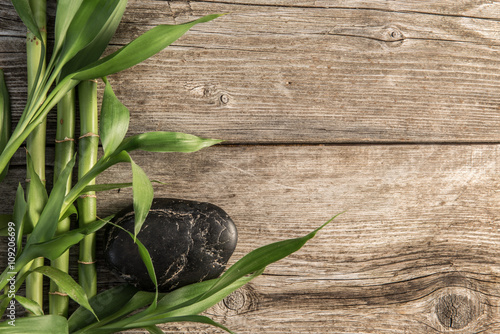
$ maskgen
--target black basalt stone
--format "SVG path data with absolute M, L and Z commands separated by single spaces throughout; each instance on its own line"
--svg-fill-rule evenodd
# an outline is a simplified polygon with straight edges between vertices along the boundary
M 160 292 L 167 292 L 179 287 L 209 279 L 217 278 L 223 271 L 236 246 L 237 240 L 237 231 L 233 222 L 224 210 L 213 204 L 186 200 L 163 198 L 159 198 L 154 200 L 150 211 L 137 237 L 144 245 L 148 249 L 154 265 Z M 154 286 L 139 255 L 138 249 L 130 235 L 115 227 L 110 227 L 106 232 L 105 258 L 106 262 L 111 269 L 125 280 L 142 290 L 150 291 L 154 290 Z M 118 214 L 113 222 L 133 233 L 134 227 L 134 215 L 133 208 L 129 207 Z

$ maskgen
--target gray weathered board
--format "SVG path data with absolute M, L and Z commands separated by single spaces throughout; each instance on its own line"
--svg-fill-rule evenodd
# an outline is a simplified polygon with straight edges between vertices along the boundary
M 155 186 L 156 195 L 208 201 L 221 206 L 232 216 L 239 229 L 239 243 L 231 263 L 258 246 L 307 233 L 338 212 L 347 210 L 299 252 L 269 267 L 263 275 L 205 313 L 238 333 L 500 333 L 500 208 L 500 51 L 500 3 L 493 1 L 414 1 L 270 0 L 170 1 L 130 0 L 111 50 L 159 23 L 183 22 L 210 13 L 230 13 L 215 21 L 195 27 L 172 46 L 146 62 L 109 78 L 118 96 L 132 112 L 130 134 L 153 130 L 179 131 L 227 140 L 223 144 L 192 154 L 134 153 L 134 158 L 152 178 L 167 183 Z M 25 32 L 9 1 L 0 0 L 0 65 L 6 73 L 17 120 L 26 97 L 24 46 Z M 15 157 L 8 181 L 1 186 L 0 213 L 10 211 L 15 185 L 24 179 L 24 159 L 21 152 Z M 105 193 L 98 197 L 100 215 L 107 215 L 131 203 L 131 191 Z M 209 326 L 167 325 L 164 332 L 221 333 Z M 131 179 L 128 166 L 120 166 L 100 177 L 99 182 Z M 102 267 L 99 288 L 109 287 L 116 279 Z M 48 145 L 49 167 L 52 145 Z

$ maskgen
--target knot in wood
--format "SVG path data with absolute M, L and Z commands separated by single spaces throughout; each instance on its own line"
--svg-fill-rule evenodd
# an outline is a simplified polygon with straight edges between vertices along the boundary
M 441 297 L 436 304 L 436 312 L 438 320 L 444 327 L 452 329 L 461 329 L 465 327 L 475 319 L 478 315 L 478 310 L 475 303 L 470 298 L 466 296 L 452 293 Z
M 401 30 L 396 27 L 392 26 L 390 26 L 386 28 L 385 33 L 385 40 L 388 42 L 396 42 L 403 41 L 405 38 Z
M 245 294 L 240 291 L 241 290 L 236 290 L 224 299 L 223 300 L 224 306 L 231 310 L 235 311 L 239 311 L 243 309 L 245 305 Z
M 222 105 L 223 103 L 224 105 L 228 103 L 229 103 L 229 96 L 226 94 L 221 94 L 219 99 Z

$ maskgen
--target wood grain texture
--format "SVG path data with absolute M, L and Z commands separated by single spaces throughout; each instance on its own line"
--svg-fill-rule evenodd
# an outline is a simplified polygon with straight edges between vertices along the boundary
M 123 21 L 113 42 L 112 51 L 157 24 L 183 22 L 208 13 L 225 12 L 229 14 L 213 22 L 195 27 L 171 47 L 145 63 L 111 78 L 119 96 L 132 112 L 133 132 L 158 129 L 182 131 L 209 137 L 219 136 L 233 143 L 293 142 L 297 143 L 366 142 L 390 142 L 411 141 L 426 142 L 455 141 L 497 142 L 500 138 L 498 67 L 500 39 L 499 6 L 497 2 L 481 1 L 390 1 L 182 1 L 156 1 L 136 0 L 129 2 Z M 1 21 L 0 66 L 5 68 L 11 89 L 16 93 L 13 102 L 16 115 L 20 114 L 25 96 L 24 51 L 23 27 L 7 0 L 0 0 Z
M 347 210 L 299 252 L 269 267 L 264 275 L 206 313 L 240 333 L 442 333 L 451 328 L 461 333 L 496 333 L 498 326 L 500 300 L 498 292 L 500 282 L 498 217 L 500 149 L 498 145 L 278 146 L 232 146 L 222 145 L 192 154 L 162 154 L 136 153 L 134 159 L 152 179 L 164 181 L 167 185 L 155 185 L 156 196 L 208 201 L 221 206 L 232 216 L 239 229 L 239 242 L 231 263 L 256 247 L 285 238 L 303 235 L 340 211 Z M 129 189 L 119 192 L 109 192 L 98 195 L 99 214 L 105 216 L 129 204 L 132 198 Z M 122 165 L 102 176 L 98 182 L 113 182 L 120 174 L 125 182 L 130 177 L 129 166 Z M 218 333 L 210 328 L 191 326 L 166 326 L 165 332 Z M 16 180 L 24 177 L 24 169 L 15 167 L 7 185 L 14 190 Z M 100 288 L 108 287 L 113 281 L 113 276 L 101 270 Z M 2 211 L 8 209 L 8 203 L 2 203 Z
M 159 154 L 135 152 L 133 157 L 151 178 L 167 183 L 155 186 L 155 195 L 211 202 L 224 208 L 237 223 L 240 239 L 231 264 L 256 247 L 286 238 L 304 235 L 338 212 L 347 210 L 298 253 L 269 267 L 264 274 L 205 313 L 238 333 L 500 333 L 499 259 L 500 141 L 499 91 L 500 3 L 486 0 L 391 1 L 371 0 L 225 0 L 177 1 L 131 0 L 108 53 L 157 24 L 184 22 L 215 11 L 231 13 L 212 22 L 195 27 L 172 46 L 146 62 L 109 78 L 118 96 L 132 111 L 130 134 L 154 130 L 180 131 L 227 140 L 224 144 L 192 154 Z M 0 66 L 5 70 L 12 98 L 15 119 L 19 118 L 26 96 L 24 28 L 8 0 L 0 0 Z M 0 185 L 0 213 L 10 212 L 18 182 L 24 183 L 25 161 L 22 150 L 15 156 L 8 180 Z M 105 216 L 129 205 L 132 197 L 130 190 L 98 194 L 99 216 Z M 208 326 L 176 325 L 163 326 L 165 333 L 223 333 Z M 121 165 L 101 176 L 99 182 L 128 181 L 131 177 L 130 167 Z M 118 281 L 99 260 L 99 289 L 110 287 Z M 49 126 L 54 126 L 54 114 L 49 115 Z M 4 253 L 0 251 L 0 263 L 4 262 Z M 53 153 L 49 146 L 49 165 Z M 53 127 L 47 136 L 54 137 Z M 48 11 L 54 13 L 53 2 Z

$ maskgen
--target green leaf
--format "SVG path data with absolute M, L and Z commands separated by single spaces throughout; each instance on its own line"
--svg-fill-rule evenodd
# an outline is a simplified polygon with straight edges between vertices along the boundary
M 90 44 L 101 32 L 107 21 L 112 17 L 116 7 L 123 2 L 120 0 L 84 0 L 81 4 L 68 27 L 61 50 L 59 61 L 59 64 L 65 64 L 79 52 Z
M 50 196 L 44 209 L 41 214 L 38 222 L 34 228 L 30 237 L 26 244 L 26 248 L 31 244 L 47 241 L 52 238 L 57 228 L 66 191 L 67 181 L 75 163 L 75 156 L 66 166 L 61 173 L 54 185 Z
M 107 328 L 103 330 L 108 334 L 107 330 L 121 331 L 127 329 L 141 328 L 148 327 L 152 325 L 163 323 L 178 322 L 193 322 L 203 324 L 211 325 L 222 329 L 229 333 L 233 333 L 229 329 L 207 317 L 200 315 L 185 315 L 187 316 L 171 317 L 167 317 L 144 321 L 130 324 L 122 328 L 114 327 L 116 328 Z M 98 328 L 94 333 L 102 333 Z
M 18 14 L 23 22 L 30 32 L 31 32 L 41 41 L 43 41 L 42 37 L 37 25 L 35 17 L 28 0 L 11 0 Z
M 21 334 L 32 333 L 35 328 L 37 334 L 68 334 L 68 328 L 67 319 L 64 317 L 56 315 L 46 315 L 44 316 L 35 316 L 31 317 L 19 318 L 15 320 L 15 326 L 13 326 L 7 321 L 0 323 L 0 332 L 3 334 Z
M 37 316 L 41 316 L 44 314 L 42 309 L 40 306 L 37 302 L 22 296 L 16 294 L 15 298 L 26 310 Z
M 33 270 L 34 272 L 38 272 L 48 277 L 57 284 L 60 289 L 66 293 L 69 297 L 75 301 L 80 305 L 88 309 L 97 319 L 97 316 L 94 312 L 89 302 L 86 294 L 82 287 L 77 283 L 73 279 L 70 275 L 58 269 L 51 267 L 45 266 L 41 266 L 43 267 L 38 267 Z
M 86 186 L 82 192 L 82 193 L 92 191 L 107 191 L 117 189 L 129 188 L 133 186 L 134 185 L 130 182 L 128 183 L 120 183 L 102 184 L 90 185 Z
M 8 214 L 1 214 L 0 217 L 0 236 L 4 236 L 2 237 L 8 236 L 8 231 L 9 223 L 12 222 L 13 222 L 13 216 Z
M 26 215 L 27 205 L 23 188 L 20 183 L 16 192 L 16 197 L 14 205 L 13 222 L 15 224 L 16 232 L 16 242 L 18 255 L 22 249 L 22 241 L 24 230 L 24 224 Z
M 59 221 L 61 221 L 65 219 L 74 214 L 75 215 L 78 217 L 78 212 L 75 205 L 72 204 L 63 214 L 60 218 Z
M 160 25 L 150 30 L 117 51 L 89 65 L 77 72 L 74 78 L 80 80 L 94 79 L 107 76 L 111 74 L 116 73 L 131 67 L 147 59 L 165 48 L 176 40 L 196 24 L 210 21 L 222 15 L 209 15 L 194 21 L 178 25 Z
M 71 247 L 79 243 L 85 236 L 95 232 L 107 224 L 111 220 L 113 216 L 110 216 L 102 220 L 98 220 L 80 228 L 71 230 L 63 233 L 47 241 L 30 244 L 25 250 L 22 255 L 30 260 L 40 257 L 46 258 L 50 260 L 54 260 L 61 256 L 63 253 Z
M 154 301 L 155 297 L 154 293 L 142 291 L 137 291 L 126 303 L 120 304 L 115 304 L 113 299 L 109 299 L 106 303 L 106 305 L 109 301 L 109 306 L 114 312 L 104 318 L 99 316 L 99 312 L 98 315 L 100 320 L 98 322 L 86 320 L 85 324 L 77 328 L 79 329 L 78 333 L 94 333 L 96 328 L 96 327 L 100 327 L 111 322 L 110 326 L 114 326 L 117 322 L 117 320 L 150 304 Z M 82 318 L 86 315 L 88 316 L 92 314 L 86 310 L 82 310 L 81 306 L 78 310 L 83 313 L 78 318 Z
M 336 215 L 329 220 L 324 224 L 315 230 L 303 237 L 281 241 L 264 246 L 252 251 L 246 255 L 229 268 L 217 281 L 212 288 L 199 298 L 202 299 L 219 290 L 231 284 L 242 276 L 264 269 L 268 265 L 277 261 L 299 250 L 304 244 L 315 236 L 317 232 L 323 228 L 339 215 Z
M 144 328 L 151 334 L 164 334 L 164 333 L 161 329 L 154 325 L 150 326 Z
M 184 133 L 174 132 L 163 132 L 150 132 L 137 135 L 126 138 L 118 148 L 117 151 L 125 150 L 125 151 L 130 152 L 137 149 L 152 152 L 182 152 L 187 153 L 194 152 L 221 142 L 221 140 L 213 139 L 207 139 Z
M 229 333 L 234 333 L 222 325 L 205 316 L 197 315 L 189 315 L 187 316 L 170 317 L 158 318 L 159 319 L 145 321 L 131 324 L 123 328 L 126 329 L 142 328 L 161 323 L 184 322 L 192 322 L 197 323 L 208 324 L 222 329 Z M 117 328 L 115 330 L 123 330 Z
M 91 306 L 101 321 L 105 321 L 107 317 L 111 316 L 120 310 L 123 306 L 128 304 L 132 298 L 138 291 L 138 290 L 130 285 L 119 285 L 100 293 L 89 300 Z M 94 323 L 95 321 L 91 312 L 83 307 L 79 307 L 70 317 L 68 320 L 69 328 L 70 332 L 74 332 Z
M 127 4 L 127 0 L 119 0 L 113 11 L 101 28 L 99 32 L 91 42 L 74 56 L 64 67 L 62 72 L 62 76 L 65 76 L 71 73 L 73 73 L 86 66 L 98 60 L 108 45 L 120 22 L 124 11 Z M 91 24 L 95 24 L 93 20 Z
M 116 150 L 123 140 L 127 132 L 129 124 L 130 116 L 129 110 L 120 102 L 114 93 L 111 86 L 105 77 L 104 79 L 105 87 L 102 104 L 100 120 L 100 137 L 104 151 L 104 157 L 108 156 Z
M 150 181 L 148 177 L 142 169 L 135 162 L 131 160 L 131 164 L 133 177 L 133 205 L 135 217 L 134 228 L 134 240 L 139 232 L 148 214 L 151 207 L 154 196 L 154 191 Z
M 57 0 L 57 8 L 55 25 L 54 32 L 55 36 L 54 51 L 57 54 L 61 47 L 63 43 L 69 26 L 74 17 L 78 10 L 83 0 Z
M 129 234 L 131 238 L 133 238 L 138 247 L 139 254 L 142 260 L 146 267 L 150 278 L 155 286 L 155 298 L 153 302 L 155 308 L 156 307 L 156 303 L 158 296 L 158 288 L 157 279 L 152 260 L 148 250 L 137 238 L 135 233 L 135 235 L 130 232 L 122 227 L 118 225 L 111 223 L 115 227 L 120 229 Z
M 47 202 L 48 198 L 46 189 L 39 176 L 35 171 L 33 167 L 33 163 L 29 152 L 26 152 L 27 158 L 27 167 L 30 180 L 29 183 L 29 191 L 27 197 L 27 214 L 29 223 L 33 227 L 37 224 L 41 214 Z
M 11 133 L 11 113 L 9 97 L 5 81 L 4 74 L 2 69 L 0 69 L 0 154 L 6 146 L 9 140 Z M 4 179 L 7 173 L 7 167 L 0 174 L 0 182 Z

